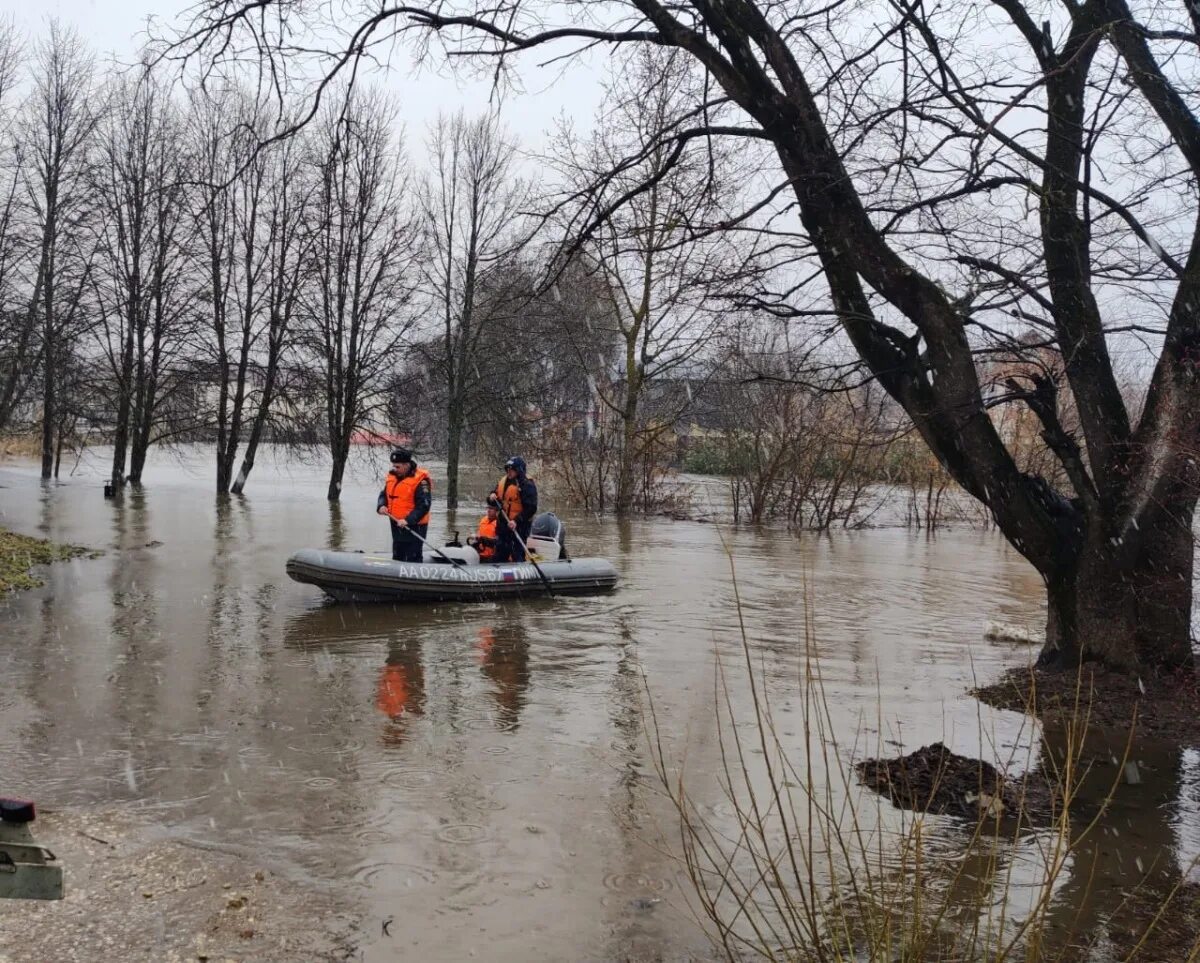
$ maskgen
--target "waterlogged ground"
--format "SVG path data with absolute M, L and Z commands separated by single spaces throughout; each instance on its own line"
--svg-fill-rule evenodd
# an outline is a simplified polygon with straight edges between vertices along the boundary
M 42 486 L 31 463 L 0 464 L 0 524 L 23 533 L 105 550 L 104 557 L 61 562 L 45 571 L 46 586 L 0 601 L 0 788 L 64 810 L 120 807 L 179 839 L 249 856 L 286 880 L 331 889 L 359 915 L 361 956 L 368 960 L 673 959 L 716 954 L 690 909 L 691 883 L 676 857 L 678 833 L 672 808 L 660 792 L 646 734 L 651 699 L 669 764 L 682 765 L 698 809 L 720 827 L 735 817 L 724 791 L 716 683 L 719 662 L 738 721 L 751 720 L 737 602 L 780 737 L 793 760 L 812 762 L 812 779 L 886 830 L 894 819 L 889 807 L 845 781 L 850 759 L 943 741 L 957 752 L 1025 765 L 1037 736 L 1026 718 L 981 707 L 964 690 L 1033 655 L 1028 648 L 983 641 L 987 621 L 1038 629 L 1039 581 L 995 535 L 964 530 L 925 537 L 894 528 L 805 538 L 655 518 L 626 526 L 564 512 L 574 554 L 612 558 L 624 581 L 607 597 L 407 608 L 335 606 L 284 576 L 284 560 L 301 546 L 383 549 L 387 528 L 373 513 L 377 481 L 365 473 L 348 482 L 340 508 L 325 504 L 322 466 L 261 460 L 243 499 L 214 500 L 206 449 L 155 462 L 144 494 L 102 498 L 103 454 L 57 484 Z M 1098 846 L 1056 887 L 1065 910 L 1095 900 L 1096 884 L 1120 886 L 1147 861 L 1175 870 L 1199 850 L 1200 762 L 1187 754 L 1146 768 L 1147 779 L 1108 822 L 1125 827 L 1120 846 Z M 820 738 L 805 734 L 802 692 L 806 620 L 819 658 L 824 701 L 847 765 L 827 765 Z M 1008 874 L 1018 892 L 1035 899 L 1043 840 L 1033 834 L 1004 851 L 1005 868 L 981 868 L 974 884 L 986 889 Z M 952 820 L 929 820 L 930 846 L 952 868 L 963 860 L 968 837 Z M 472 530 L 480 508 L 475 502 L 450 525 L 437 501 L 431 531 Z

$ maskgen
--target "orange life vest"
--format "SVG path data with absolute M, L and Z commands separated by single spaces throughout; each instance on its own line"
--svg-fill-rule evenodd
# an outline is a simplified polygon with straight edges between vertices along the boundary
M 506 517 L 512 521 L 516 521 L 523 512 L 523 506 L 520 495 L 520 483 L 517 479 L 510 482 L 506 474 L 498 483 L 495 493 L 500 503 L 500 507 Z
M 404 519 L 414 510 L 416 491 L 421 482 L 425 481 L 432 485 L 429 473 L 418 467 L 413 473 L 403 478 L 399 478 L 393 473 L 389 472 L 385 485 L 385 494 L 388 514 L 397 521 Z M 416 524 L 428 524 L 431 514 L 427 512 Z
M 480 520 L 477 535 L 491 539 L 496 539 L 498 519 L 490 519 L 486 515 Z M 487 561 L 496 555 L 496 547 L 495 543 L 488 545 L 480 543 L 476 545 L 481 561 Z

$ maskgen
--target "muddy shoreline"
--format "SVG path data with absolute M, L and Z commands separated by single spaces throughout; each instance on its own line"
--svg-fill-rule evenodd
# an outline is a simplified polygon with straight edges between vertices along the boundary
M 60 901 L 0 900 L 0 963 L 74 963 L 105 959 L 125 961 L 262 961 L 270 963 L 300 960 L 332 963 L 356 958 L 361 937 L 356 909 L 345 896 L 312 884 L 290 881 L 248 858 L 193 845 L 164 835 L 161 828 L 114 809 L 43 812 L 31 827 L 37 842 L 53 851 L 65 870 L 65 898 Z
M 1189 674 L 1135 677 L 1109 669 L 1097 663 L 1086 663 L 1076 671 L 1020 667 L 1008 671 L 997 682 L 977 688 L 971 693 L 983 703 L 993 707 L 1032 715 L 1045 725 L 1061 726 L 1085 723 L 1089 730 L 1102 730 L 1111 734 L 1132 733 L 1133 738 L 1153 740 L 1181 747 L 1200 746 L 1200 689 L 1197 677 Z

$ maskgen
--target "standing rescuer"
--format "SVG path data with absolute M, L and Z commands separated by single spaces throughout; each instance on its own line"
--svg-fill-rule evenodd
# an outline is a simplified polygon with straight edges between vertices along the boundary
M 429 474 L 418 466 L 409 450 L 397 447 L 390 455 L 391 467 L 377 501 L 377 514 L 389 516 L 392 532 L 393 554 L 394 560 L 418 563 L 422 561 L 422 540 L 427 536 L 432 498 L 432 486 Z
M 538 504 L 537 485 L 527 475 L 527 467 L 523 458 L 515 455 L 505 463 L 505 474 L 500 480 L 494 492 L 488 496 L 488 503 L 498 506 L 503 515 L 497 527 L 498 543 L 494 561 L 501 562 L 526 560 L 521 543 L 528 539 Z

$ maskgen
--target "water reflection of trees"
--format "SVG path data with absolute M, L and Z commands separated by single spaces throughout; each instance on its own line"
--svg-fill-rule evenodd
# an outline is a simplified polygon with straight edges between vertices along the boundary
M 113 691 L 121 695 L 113 704 L 114 716 L 123 728 L 132 729 L 144 718 L 153 717 L 163 699 L 159 654 L 153 650 L 160 642 L 160 576 L 157 544 L 151 540 L 152 527 L 148 501 L 141 491 L 126 491 L 113 502 L 114 549 L 118 560 L 110 567 L 108 580 L 111 597 L 110 635 L 114 668 L 109 679 Z
M 1156 912 L 1164 907 L 1190 867 L 1181 865 L 1173 816 L 1189 790 L 1179 748 L 1136 737 L 1131 746 L 1127 733 L 1094 729 L 1088 732 L 1080 756 L 1078 781 L 1069 872 L 1064 875 L 1047 916 L 1047 930 L 1055 943 L 1095 938 L 1103 930 L 1145 931 L 1153 921 L 1153 915 L 1142 917 L 1148 900 Z M 1061 765 L 1070 745 L 1071 735 L 1054 726 L 1044 731 L 1043 765 Z

